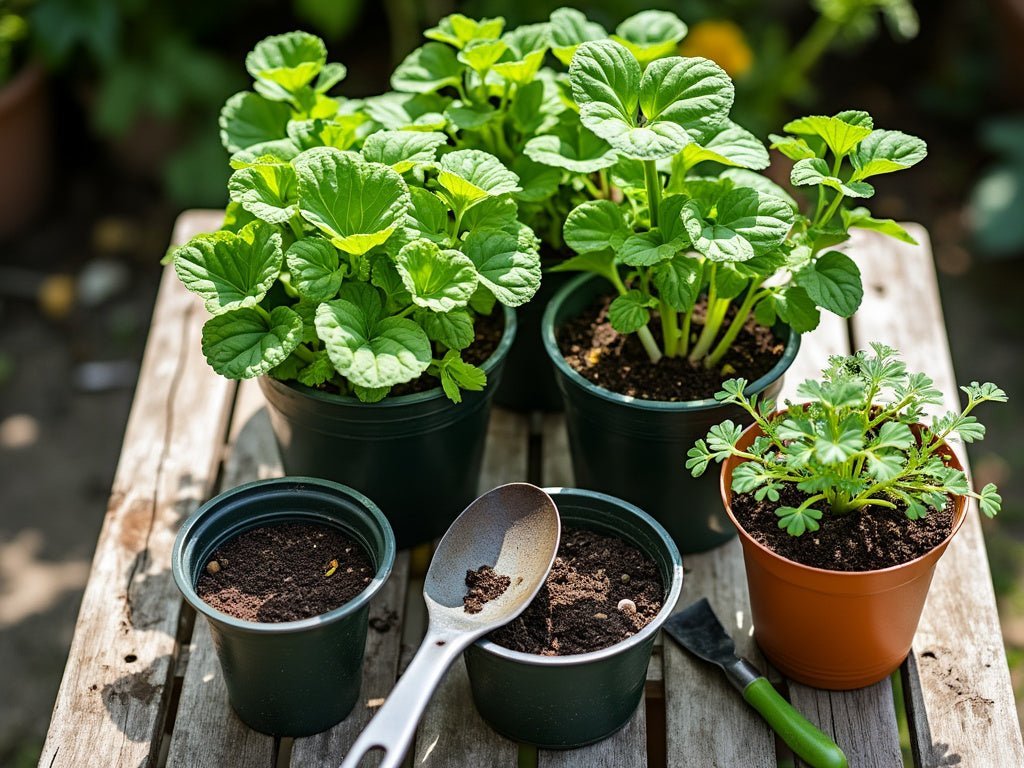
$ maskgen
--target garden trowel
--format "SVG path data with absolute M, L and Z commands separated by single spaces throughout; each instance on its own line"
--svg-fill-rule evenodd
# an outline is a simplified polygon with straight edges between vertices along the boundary
M 702 598 L 668 619 L 663 628 L 669 635 L 687 650 L 702 659 L 721 667 L 730 681 L 742 694 L 745 700 L 756 709 L 770 726 L 801 759 L 814 768 L 848 768 L 848 762 L 842 750 L 826 735 L 797 712 L 749 662 L 736 655 L 734 642 L 716 616 L 706 598 Z

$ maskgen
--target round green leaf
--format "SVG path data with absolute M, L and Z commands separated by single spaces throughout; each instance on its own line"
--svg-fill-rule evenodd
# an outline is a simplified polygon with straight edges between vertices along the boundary
M 519 156 L 512 162 L 512 170 L 519 178 L 522 190 L 513 194 L 517 200 L 529 202 L 541 202 L 551 197 L 557 193 L 562 179 L 562 173 L 559 169 L 535 162 L 527 157 Z
M 726 120 L 721 124 L 709 129 L 698 138 L 699 143 L 691 143 L 684 147 L 681 154 L 687 169 L 702 161 L 713 161 L 729 166 L 758 170 L 768 167 L 770 160 L 768 153 L 763 144 L 752 134 L 730 120 Z
M 469 149 L 453 151 L 440 157 L 438 183 L 451 195 L 453 207 L 460 209 L 486 197 L 520 191 L 519 178 L 491 154 L 478 150 Z
M 831 251 L 818 258 L 815 262 L 799 272 L 796 277 L 797 282 L 817 305 L 842 317 L 851 317 L 860 305 L 863 295 L 863 290 L 859 268 L 848 256 L 837 251 Z
M 499 17 L 476 20 L 459 13 L 455 13 L 441 19 L 438 25 L 425 31 L 423 35 L 429 39 L 439 41 L 461 49 L 469 43 L 476 40 L 491 40 L 499 37 L 504 27 L 504 19 Z
M 600 24 L 589 21 L 584 13 L 574 8 L 558 8 L 550 14 L 550 30 L 552 51 L 562 64 L 568 66 L 571 62 L 573 56 L 580 44 L 590 41 L 603 39 L 607 37 L 607 32 Z
M 646 232 L 630 235 L 618 250 L 617 255 L 620 262 L 629 266 L 651 266 L 673 258 L 681 246 L 676 242 L 665 242 L 661 232 L 656 228 Z
M 427 369 L 432 358 L 430 341 L 423 329 L 407 318 L 390 317 L 378 319 L 357 304 L 345 298 L 320 304 L 316 316 L 316 327 L 335 368 L 354 385 L 374 389 L 388 387 L 415 379 Z
M 688 311 L 693 308 L 698 297 L 702 283 L 703 265 L 693 254 L 679 253 L 671 259 L 656 266 L 652 273 L 653 283 L 658 292 L 659 298 L 667 303 L 669 307 L 678 311 Z
M 396 172 L 402 174 L 420 164 L 434 162 L 438 148 L 447 143 L 447 135 L 439 132 L 395 131 L 378 131 L 367 137 L 361 151 L 367 161 L 380 163 L 391 166 Z
M 361 127 L 366 121 L 365 116 L 358 114 L 351 115 L 337 115 L 332 119 L 317 118 L 307 120 L 289 121 L 287 128 L 288 136 L 300 149 L 304 150 L 316 147 L 332 147 L 343 151 L 350 148 L 359 140 Z
M 436 312 L 447 312 L 467 305 L 477 287 L 478 281 L 474 264 L 469 258 L 456 250 L 443 250 L 430 240 L 420 239 L 403 246 L 396 259 L 395 264 L 405 286 L 417 306 Z
M 348 253 L 360 255 L 385 242 L 399 224 L 403 222 L 410 207 L 409 191 L 401 176 L 388 166 L 366 162 L 357 155 L 325 147 L 307 150 L 293 161 L 298 180 L 299 211 L 305 219 L 328 235 L 335 246 Z
M 438 313 L 427 311 L 418 311 L 415 315 L 415 319 L 423 328 L 431 340 L 441 343 L 449 349 L 460 350 L 469 346 L 475 339 L 474 322 L 472 317 L 467 310 L 455 310 L 445 313 Z
M 626 224 L 621 211 L 616 204 L 608 200 L 585 201 L 568 214 L 564 225 L 563 232 L 565 242 L 575 251 L 581 254 L 601 251 L 607 249 L 618 250 L 631 232 Z
M 455 51 L 447 45 L 436 42 L 428 42 L 408 55 L 394 71 L 391 77 L 391 85 L 395 90 L 416 93 L 432 93 L 449 86 L 455 87 L 461 84 L 461 80 L 465 65 L 458 61 Z
M 633 333 L 648 323 L 650 319 L 648 305 L 650 300 L 637 290 L 630 290 L 626 294 L 616 297 L 609 307 L 609 319 L 613 328 L 620 333 L 625 334 Z
M 540 257 L 536 251 L 525 250 L 516 236 L 504 231 L 492 230 L 476 230 L 468 233 L 463 246 L 464 253 L 474 264 L 481 284 L 492 292 L 499 302 L 510 307 L 520 306 L 530 300 L 539 288 L 541 279 Z
M 233 154 L 230 159 L 230 165 L 232 169 L 237 170 L 253 165 L 263 164 L 273 161 L 281 163 L 288 163 L 298 155 L 301 150 L 289 139 L 279 139 L 252 145 Z
M 290 165 L 275 162 L 256 164 L 234 171 L 228 182 L 229 197 L 258 218 L 271 224 L 286 224 L 296 210 L 297 193 L 295 173 Z
M 851 157 L 851 161 L 857 172 L 855 178 L 860 179 L 905 169 L 915 165 L 927 156 L 927 145 L 920 138 L 897 131 L 876 130 L 866 137 L 857 147 Z
M 446 105 L 450 100 L 436 94 L 415 94 L 391 92 L 365 99 L 363 108 L 369 117 L 389 130 L 414 129 L 432 131 L 442 130 L 447 125 L 443 113 Z
M 610 40 L 598 40 L 581 44 L 573 57 L 569 72 L 573 97 L 580 110 L 581 120 L 585 126 L 613 145 L 636 126 L 640 81 L 643 71 L 634 56 L 624 47 Z
M 458 60 L 477 72 L 485 72 L 498 62 L 508 49 L 507 44 L 501 40 L 472 40 L 457 55 Z
M 333 298 L 337 293 L 341 285 L 344 273 L 341 266 L 338 252 L 328 241 L 318 238 L 307 238 L 294 242 L 285 253 L 285 260 L 290 273 L 292 284 L 302 297 L 314 302 L 321 302 Z
M 847 197 L 864 198 L 871 197 L 874 193 L 874 188 L 868 183 L 861 181 L 844 181 L 840 178 L 832 175 L 827 163 L 823 158 L 810 158 L 797 161 L 791 171 L 791 182 L 796 186 L 814 186 L 823 185 L 839 191 Z
M 264 375 L 285 361 L 302 340 L 303 325 L 301 317 L 288 307 L 278 306 L 269 313 L 255 307 L 246 307 L 212 317 L 205 324 L 202 331 L 202 350 L 210 366 L 219 374 L 231 379 L 248 379 Z
M 804 117 L 787 123 L 783 130 L 792 134 L 817 136 L 822 139 L 835 156 L 842 156 L 847 154 L 872 132 L 870 125 L 863 124 L 862 116 L 867 113 L 850 112 L 842 113 L 844 117 L 812 116 Z
M 256 93 L 248 92 L 240 92 L 230 97 L 222 109 L 219 120 L 221 141 L 226 150 L 232 154 L 253 145 L 283 138 L 286 134 L 287 123 L 291 115 L 291 110 L 288 105 L 266 99 Z
M 639 104 L 649 124 L 669 122 L 697 135 L 725 122 L 733 103 L 734 89 L 731 80 L 721 67 L 708 59 L 671 57 L 653 62 L 644 72 L 640 85 Z M 684 143 L 691 140 L 688 132 Z
M 173 258 L 176 274 L 188 290 L 203 298 L 207 311 L 216 315 L 240 308 L 257 306 L 280 275 L 283 259 L 281 235 L 264 222 L 255 221 L 247 225 L 237 233 L 222 231 L 195 236 L 185 245 L 175 250 Z
M 618 25 L 612 39 L 626 46 L 644 67 L 655 60 L 665 56 L 671 56 L 675 51 L 678 44 L 687 34 L 687 26 L 674 13 L 656 10 L 646 10 L 631 16 Z
M 785 201 L 749 188 L 738 188 L 727 192 L 718 202 L 714 221 L 706 218 L 700 204 L 694 200 L 689 201 L 682 207 L 681 216 L 694 248 L 712 261 L 745 261 L 775 248 L 783 242 L 795 218 L 793 210 Z
M 574 125 L 561 124 L 549 134 L 536 136 L 530 139 L 523 148 L 526 156 L 538 163 L 564 169 L 576 174 L 589 174 L 611 166 L 617 161 L 617 153 L 610 145 L 576 120 Z
M 298 30 L 285 34 L 269 37 L 259 42 L 246 58 L 246 68 L 252 77 L 258 80 L 265 80 L 280 86 L 289 92 L 293 92 L 306 85 L 319 73 L 326 63 L 326 47 L 321 39 L 313 35 Z

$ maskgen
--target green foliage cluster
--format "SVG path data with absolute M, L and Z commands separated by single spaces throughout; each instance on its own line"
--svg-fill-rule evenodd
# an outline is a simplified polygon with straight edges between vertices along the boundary
M 695 477 L 703 474 L 711 462 L 721 462 L 733 455 L 744 460 L 733 471 L 731 489 L 737 493 L 753 493 L 757 500 L 779 501 L 782 488 L 793 485 L 806 496 L 798 507 L 778 506 L 778 526 L 794 536 L 818 529 L 824 513 L 842 515 L 871 507 L 902 508 L 913 521 L 943 507 L 950 495 L 965 495 L 978 499 L 982 513 L 991 518 L 1000 510 L 1001 498 L 994 484 L 986 484 L 979 493 L 971 490 L 963 472 L 947 465 L 939 451 L 953 435 L 968 444 L 984 439 L 986 429 L 971 412 L 984 402 L 1007 402 L 1006 392 L 990 383 L 972 383 L 961 388 L 968 398 L 963 410 L 933 417 L 928 427 L 922 424 L 926 407 L 941 405 L 941 394 L 925 374 L 908 372 L 895 349 L 874 342 L 871 353 L 863 350 L 850 357 L 832 357 L 820 380 L 806 380 L 796 392 L 807 403 L 788 406 L 777 413 L 775 402 L 745 394 L 745 379 L 729 379 L 715 398 L 722 403 L 739 406 L 755 421 L 762 433 L 746 450 L 736 447 L 744 429 L 729 419 L 716 426 L 689 451 L 686 465 Z
M 494 156 L 477 149 L 452 150 L 446 134 L 435 131 L 378 130 L 357 103 L 327 94 L 345 75 L 344 66 L 327 62 L 325 44 L 313 35 L 297 32 L 264 39 L 249 55 L 245 64 L 256 85 L 230 98 L 221 114 L 221 139 L 231 156 L 230 203 L 222 231 L 199 235 L 172 253 L 176 273 L 189 290 L 201 296 L 213 316 L 203 328 L 203 350 L 217 373 L 237 379 L 268 375 L 314 387 L 328 384 L 367 403 L 381 400 L 392 387 L 429 374 L 437 377 L 449 398 L 459 403 L 462 390 L 481 390 L 487 381 L 483 370 L 462 360 L 461 352 L 473 342 L 476 315 L 491 313 L 496 302 L 513 308 L 529 300 L 541 282 L 537 239 L 518 219 L 513 194 L 521 190 L 520 179 Z

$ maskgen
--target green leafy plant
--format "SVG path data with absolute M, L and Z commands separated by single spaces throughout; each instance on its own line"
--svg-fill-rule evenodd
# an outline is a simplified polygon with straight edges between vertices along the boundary
M 171 253 L 176 271 L 186 288 L 202 297 L 213 316 L 203 328 L 203 353 L 217 373 L 236 379 L 268 375 L 314 387 L 329 386 L 367 402 L 378 402 L 395 386 L 427 374 L 437 377 L 449 399 L 459 403 L 462 390 L 480 390 L 487 384 L 484 371 L 463 360 L 461 352 L 473 342 L 475 317 L 492 312 L 495 302 L 514 307 L 530 300 L 540 283 L 540 267 L 536 238 L 518 219 L 513 194 L 520 190 L 519 177 L 492 155 L 478 150 L 447 151 L 447 135 L 438 132 L 382 131 L 363 136 L 364 116 L 345 112 L 346 103 L 327 96 L 325 91 L 345 74 L 341 65 L 327 64 L 323 42 L 302 32 L 261 41 L 246 60 L 257 90 L 231 97 L 221 117 L 222 138 L 232 154 L 231 202 L 223 230 L 198 236 Z
M 0 84 L 5 83 L 12 78 L 18 62 L 18 56 L 28 37 L 30 29 L 27 15 L 31 8 L 32 0 L 3 0 L 0 4 Z
M 877 507 L 905 510 L 907 517 L 915 520 L 943 507 L 950 495 L 965 495 L 978 499 L 982 513 L 991 518 L 1000 510 L 1001 498 L 994 484 L 986 484 L 978 494 L 970 489 L 965 473 L 944 463 L 940 449 L 954 434 L 967 443 L 982 440 L 986 429 L 971 412 L 983 402 L 1006 402 L 1007 394 L 993 384 L 973 382 L 960 388 L 968 398 L 963 410 L 933 417 L 930 426 L 921 425 L 926 405 L 941 405 L 941 394 L 924 373 L 909 373 L 895 349 L 873 342 L 872 353 L 861 351 L 850 357 L 832 357 L 820 380 L 807 380 L 798 387 L 797 395 L 808 402 L 775 412 L 776 403 L 745 394 L 745 379 L 729 379 L 715 398 L 721 402 L 742 407 L 763 432 L 746 450 L 736 446 L 744 429 L 729 419 L 716 426 L 689 451 L 686 466 L 695 477 L 702 475 L 712 461 L 721 462 L 733 455 L 744 460 L 734 469 L 731 488 L 735 493 L 753 493 L 757 500 L 779 501 L 782 488 L 794 485 L 805 497 L 798 507 L 780 506 L 776 511 L 779 526 L 794 536 L 819 529 L 823 514 L 842 515 Z
M 618 293 L 610 308 L 610 322 L 622 334 L 636 333 L 653 364 L 665 357 L 687 356 L 692 364 L 717 367 L 750 316 L 770 327 L 778 318 L 800 333 L 817 327 L 821 307 L 848 318 L 863 298 L 859 270 L 849 257 L 831 248 L 848 239 L 850 227 L 870 228 L 912 243 L 910 236 L 893 221 L 874 219 L 866 208 L 845 209 L 844 201 L 870 197 L 875 190 L 864 179 L 910 167 L 926 156 L 924 141 L 898 132 L 875 130 L 867 112 L 849 111 L 833 116 L 810 116 L 785 125 L 786 136 L 773 136 L 773 147 L 796 161 L 791 178 L 793 185 L 814 187 L 816 197 L 812 210 L 805 215 L 785 190 L 754 172 L 769 165 L 768 153 L 758 139 L 728 118 L 734 87 L 723 69 L 705 58 L 663 57 L 644 68 L 628 49 L 611 40 L 583 43 L 573 57 L 569 77 L 583 126 L 608 142 L 620 158 L 610 172 L 623 197 L 585 201 L 568 215 L 564 228 L 565 242 L 579 255 L 556 268 L 591 272 L 607 277 Z M 706 296 L 703 326 L 697 333 L 692 319 L 700 296 Z M 651 330 L 652 310 L 657 310 L 661 343 Z

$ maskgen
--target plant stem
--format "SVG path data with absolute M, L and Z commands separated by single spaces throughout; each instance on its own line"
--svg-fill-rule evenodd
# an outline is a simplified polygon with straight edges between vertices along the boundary
M 678 349 L 680 338 L 680 333 L 678 323 L 678 315 L 677 311 L 673 309 L 663 300 L 659 299 L 659 307 L 664 343 L 663 342 L 664 352 L 667 357 L 675 357 L 678 353 Z
M 685 356 L 689 354 L 689 349 L 691 329 L 692 311 L 684 313 L 684 315 L 681 332 L 676 352 L 678 356 Z
M 305 236 L 302 228 L 301 219 L 297 220 L 300 214 L 296 214 L 287 220 L 296 239 L 300 240 Z
M 300 344 L 292 351 L 299 359 L 308 364 L 313 362 L 315 358 L 314 354 L 309 350 L 308 350 L 304 344 Z
M 650 223 L 652 228 L 658 226 L 658 209 L 660 205 L 661 195 L 661 183 L 657 168 L 656 160 L 645 160 L 644 163 L 644 171 L 647 193 L 650 218 Z
M 752 309 L 757 297 L 760 286 L 760 281 L 751 284 L 746 296 L 732 320 L 726 332 L 705 361 L 705 366 L 709 368 L 716 366 L 724 355 L 728 352 L 744 325 Z
M 647 352 L 652 364 L 656 364 L 661 360 L 663 355 L 656 342 L 648 326 L 646 324 L 637 331 L 637 335 L 642 344 Z

